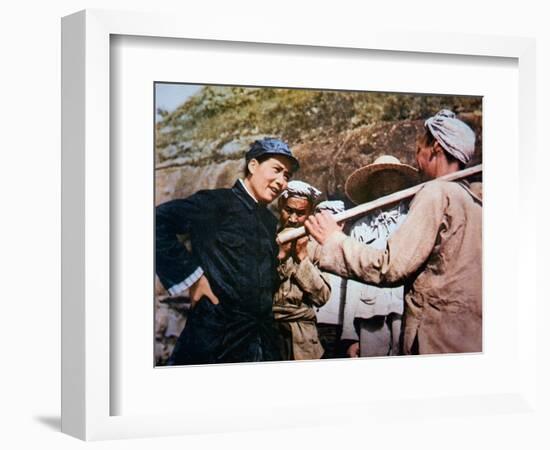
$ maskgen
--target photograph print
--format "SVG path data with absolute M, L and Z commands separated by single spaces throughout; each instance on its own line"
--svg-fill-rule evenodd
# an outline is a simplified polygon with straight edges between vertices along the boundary
M 482 96 L 210 85 L 156 82 L 155 89 L 155 348 L 155 366 L 167 366 L 331 359 L 482 352 Z

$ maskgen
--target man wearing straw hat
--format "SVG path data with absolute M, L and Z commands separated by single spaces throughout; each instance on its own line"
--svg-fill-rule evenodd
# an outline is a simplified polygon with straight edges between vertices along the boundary
M 323 354 L 323 348 L 319 340 L 316 324 L 316 317 L 314 308 L 324 305 L 330 297 L 330 285 L 327 274 L 322 273 L 312 260 L 313 248 L 318 245 L 306 235 L 303 238 L 281 245 L 278 257 L 279 261 L 278 271 L 280 278 L 280 285 L 274 297 L 273 306 L 273 313 L 280 332 L 280 342 L 281 356 L 285 360 L 319 359 Z M 293 180 L 288 183 L 288 187 L 279 198 L 280 226 L 284 229 L 294 228 L 302 226 L 307 217 L 313 212 L 315 204 L 321 193 L 318 189 L 303 181 Z
M 356 357 L 398 355 L 400 351 L 400 340 L 402 317 L 404 306 L 403 295 L 403 286 L 389 287 L 379 287 L 353 280 L 349 280 L 347 284 L 343 323 L 342 340 L 346 342 L 347 356 Z M 418 171 L 412 167 L 401 163 L 397 158 L 387 155 L 382 155 L 373 162 L 353 172 L 347 180 L 345 186 L 345 192 L 349 199 L 356 204 L 362 204 L 410 187 L 418 182 Z M 388 238 L 403 222 L 408 211 L 408 201 L 404 200 L 386 208 L 375 210 L 353 223 L 349 235 L 358 241 L 381 250 L 385 249 Z
M 443 181 L 434 179 L 461 170 L 470 160 L 474 154 L 475 133 L 449 110 L 443 110 L 426 120 L 424 133 L 417 141 L 416 159 L 420 172 L 429 182 L 416 194 L 410 205 L 408 216 L 402 225 L 390 238 L 384 251 L 360 243 L 340 232 L 337 224 L 331 216 L 326 214 L 311 216 L 305 223 L 306 229 L 320 244 L 318 258 L 323 269 L 384 287 L 407 283 L 403 348 L 405 354 L 420 354 L 474 352 L 482 352 L 482 213 L 481 200 L 469 188 L 468 183 Z

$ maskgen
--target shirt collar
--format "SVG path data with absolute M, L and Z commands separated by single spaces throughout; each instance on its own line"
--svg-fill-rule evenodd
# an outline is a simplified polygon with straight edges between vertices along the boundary
M 258 202 L 246 187 L 244 183 L 241 179 L 238 179 L 233 186 L 232 190 L 239 199 L 244 203 L 247 208 L 251 210 L 258 206 Z

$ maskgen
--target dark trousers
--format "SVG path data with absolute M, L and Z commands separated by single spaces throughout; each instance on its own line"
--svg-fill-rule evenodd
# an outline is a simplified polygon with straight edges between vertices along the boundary
M 318 323 L 317 326 L 319 339 L 325 351 L 322 359 L 340 358 L 345 357 L 345 351 L 342 346 L 340 340 L 342 330 L 342 326 L 338 325 Z

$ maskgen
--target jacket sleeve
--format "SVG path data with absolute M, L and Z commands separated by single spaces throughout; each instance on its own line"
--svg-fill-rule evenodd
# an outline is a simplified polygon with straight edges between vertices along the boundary
M 324 273 L 316 266 L 312 262 L 309 257 L 302 260 L 293 276 L 296 282 L 304 293 L 304 300 L 313 305 L 319 307 L 324 305 L 329 300 L 331 292 L 330 282 L 328 274 Z
M 177 199 L 157 206 L 155 226 L 156 240 L 155 262 L 156 272 L 162 284 L 173 295 L 181 292 L 196 282 L 203 273 L 198 257 L 187 250 L 179 240 L 177 236 L 187 234 L 192 235 L 194 231 L 203 229 L 205 225 L 211 226 L 214 220 L 213 213 L 215 209 L 215 202 L 209 191 L 200 191 L 185 199 Z
M 319 245 L 314 239 L 309 239 L 307 246 L 307 251 L 308 257 L 303 260 L 299 265 L 294 276 L 297 283 L 304 293 L 304 300 L 308 303 L 316 307 L 321 307 L 327 303 L 330 299 L 332 290 L 331 285 L 330 275 L 322 271 L 319 267 L 319 262 L 315 257 Z
M 448 198 L 442 186 L 442 182 L 433 182 L 426 185 L 421 191 L 417 193 L 411 204 L 407 218 L 389 239 L 385 250 L 375 249 L 359 242 L 341 233 L 334 233 L 322 247 L 318 255 L 321 268 L 345 277 L 381 286 L 398 286 L 415 273 L 428 261 L 437 242 L 439 234 L 445 222 L 444 218 L 448 204 Z

